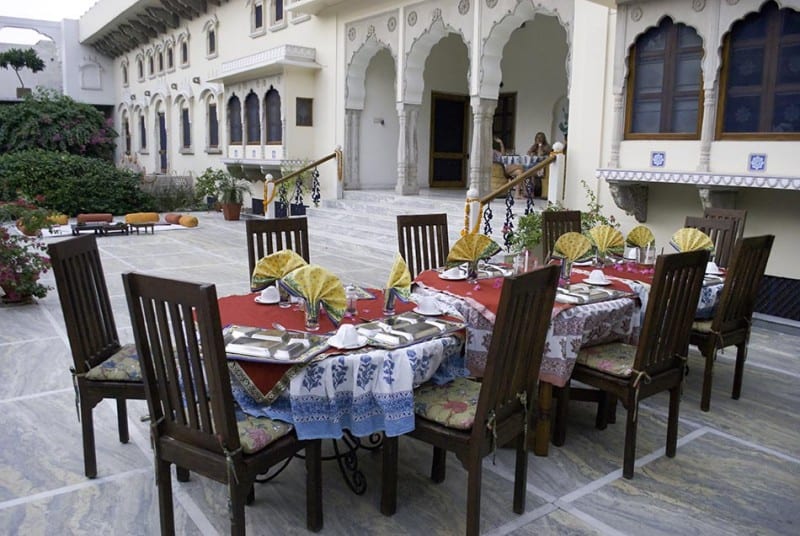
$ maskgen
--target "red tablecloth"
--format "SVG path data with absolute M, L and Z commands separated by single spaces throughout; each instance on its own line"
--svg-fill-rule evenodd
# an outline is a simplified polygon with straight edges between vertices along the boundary
M 265 305 L 257 303 L 254 300 L 258 293 L 243 295 L 233 295 L 221 298 L 218 301 L 222 325 L 232 324 L 272 329 L 274 322 L 278 322 L 289 330 L 305 330 L 304 312 L 296 304 L 289 308 L 281 308 L 277 305 Z M 238 361 L 239 365 L 262 392 L 266 394 L 283 376 L 293 365 L 254 362 L 250 361 Z M 368 289 L 377 299 L 358 300 L 358 314 L 356 318 L 345 318 L 342 323 L 359 323 L 383 317 L 383 292 L 378 289 Z M 319 317 L 320 333 L 332 332 L 336 327 L 323 311 Z M 397 313 L 408 312 L 416 306 L 413 302 L 405 303 L 397 299 L 395 307 Z

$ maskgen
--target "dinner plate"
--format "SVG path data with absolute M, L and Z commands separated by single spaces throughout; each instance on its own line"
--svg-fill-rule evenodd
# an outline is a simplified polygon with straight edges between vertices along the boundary
M 358 339 L 356 342 L 349 345 L 343 345 L 339 344 L 334 337 L 329 338 L 327 342 L 331 346 L 337 349 L 346 350 L 350 350 L 357 349 L 363 347 L 367 344 L 368 340 L 366 336 L 362 335 L 358 335 Z
M 418 307 L 414 307 L 413 312 L 426 316 L 439 316 L 445 313 L 441 312 L 443 311 L 429 312 L 424 311 Z
M 261 304 L 275 304 L 279 303 L 280 299 L 278 298 L 274 300 L 268 300 L 264 299 L 261 295 L 257 295 L 254 299 L 255 302 Z
M 445 280 L 457 281 L 458 280 L 465 280 L 467 277 L 467 273 L 461 270 L 458 274 L 454 275 L 449 274 L 445 272 L 439 273 L 439 278 Z
M 596 286 L 606 286 L 611 284 L 612 282 L 608 280 L 604 282 L 597 282 L 593 281 L 588 278 L 586 278 L 582 280 L 585 283 Z

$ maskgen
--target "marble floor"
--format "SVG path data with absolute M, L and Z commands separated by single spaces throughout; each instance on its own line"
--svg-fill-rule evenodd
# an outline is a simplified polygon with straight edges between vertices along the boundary
M 674 460 L 664 457 L 667 400 L 664 395 L 645 400 L 641 407 L 635 479 L 621 479 L 624 419 L 602 431 L 595 430 L 592 406 L 572 403 L 566 444 L 545 458 L 530 456 L 526 511 L 522 516 L 512 513 L 513 454 L 502 449 L 484 462 L 481 529 L 485 535 L 556 534 L 799 534 L 800 522 L 800 336 L 760 324 L 753 329 L 741 400 L 731 400 L 732 351 L 718 356 L 711 413 L 698 410 L 702 363 L 696 350 L 690 355 L 690 372 L 681 405 L 678 452 Z M 147 425 L 139 420 L 147 412 L 144 402 L 129 402 L 130 444 L 117 442 L 114 404 L 105 401 L 94 410 L 99 477 L 88 481 L 83 475 L 81 440 L 68 368 L 71 360 L 56 290 L 35 304 L 0 308 L 0 534 L 79 534 L 150 535 L 159 533 L 158 511 Z M 466 475 L 452 456 L 446 482 L 436 486 L 427 479 L 430 450 L 411 439 L 401 440 L 398 513 L 390 519 L 379 514 L 380 454 L 364 451 L 358 459 L 369 483 L 365 496 L 354 496 L 346 486 L 333 463 L 324 463 L 324 534 L 461 534 L 464 530 Z M 217 284 L 219 296 L 246 293 L 248 285 L 243 222 L 225 222 L 219 213 L 200 212 L 198 229 L 98 238 L 119 332 L 124 343 L 133 341 L 120 275 L 131 270 Z M 364 195 L 346 193 L 346 199 L 309 210 L 312 261 L 336 272 L 345 281 L 382 286 L 396 246 L 394 218 L 396 213 L 447 211 L 454 239 L 464 212 L 457 196 L 434 193 L 416 198 L 397 198 L 387 192 Z M 257 486 L 255 503 L 246 510 L 248 533 L 261 535 L 306 534 L 302 464 L 296 461 L 274 482 Z M 194 474 L 189 483 L 174 483 L 176 528 L 179 534 L 216 534 L 228 531 L 224 487 Z

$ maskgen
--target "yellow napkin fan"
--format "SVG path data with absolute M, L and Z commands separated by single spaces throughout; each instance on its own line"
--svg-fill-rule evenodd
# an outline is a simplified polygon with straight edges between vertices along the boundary
M 571 262 L 576 261 L 584 257 L 591 249 L 592 245 L 589 239 L 580 233 L 574 232 L 568 232 L 560 236 L 554 244 L 554 252 L 556 256 L 562 257 Z
M 317 265 L 306 265 L 296 269 L 283 277 L 282 281 L 291 293 L 302 298 L 306 301 L 306 307 L 311 309 L 318 308 L 321 303 L 330 318 L 337 326 L 343 316 L 346 305 L 345 291 L 340 279 L 327 270 Z
M 627 235 L 626 242 L 631 246 L 643 248 L 654 243 L 655 239 L 651 230 L 647 227 L 643 225 L 640 225 L 633 228 Z
M 678 230 L 672 237 L 671 243 L 678 251 L 683 252 L 702 250 L 713 250 L 714 244 L 708 235 L 697 229 L 685 227 Z
M 621 253 L 624 248 L 624 241 L 622 233 L 618 230 L 608 225 L 600 225 L 590 229 L 589 234 L 600 254 L 605 254 L 610 252 Z
M 255 292 L 262 290 L 271 284 L 276 280 L 284 277 L 291 272 L 307 264 L 303 258 L 295 252 L 291 250 L 282 250 L 266 256 L 259 260 L 254 268 L 251 278 L 251 291 Z
M 393 291 L 398 296 L 405 301 L 410 297 L 411 291 L 411 276 L 406 262 L 400 254 L 396 253 L 394 261 L 386 286 L 387 291 Z
M 448 254 L 446 265 L 452 265 L 464 262 L 473 262 L 482 259 L 486 259 L 498 253 L 501 249 L 499 245 L 486 235 L 476 233 L 463 236 L 455 243 Z

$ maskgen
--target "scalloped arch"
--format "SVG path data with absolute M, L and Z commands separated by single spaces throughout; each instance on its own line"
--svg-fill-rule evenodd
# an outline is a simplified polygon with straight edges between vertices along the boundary
M 366 94 L 366 71 L 371 61 L 377 53 L 384 49 L 388 50 L 396 64 L 396 57 L 392 50 L 391 46 L 378 40 L 373 36 L 369 38 L 354 52 L 347 70 L 346 87 L 346 109 L 357 109 L 362 110 L 364 106 Z
M 433 47 L 442 39 L 451 34 L 457 34 L 466 46 L 468 59 L 470 56 L 470 48 L 462 32 L 452 26 L 444 24 L 443 20 L 440 18 L 433 21 L 430 26 L 417 37 L 412 44 L 407 54 L 404 70 L 401 100 L 409 104 L 421 104 L 424 90 L 424 70 L 426 61 Z M 467 77 L 470 74 L 468 70 Z

